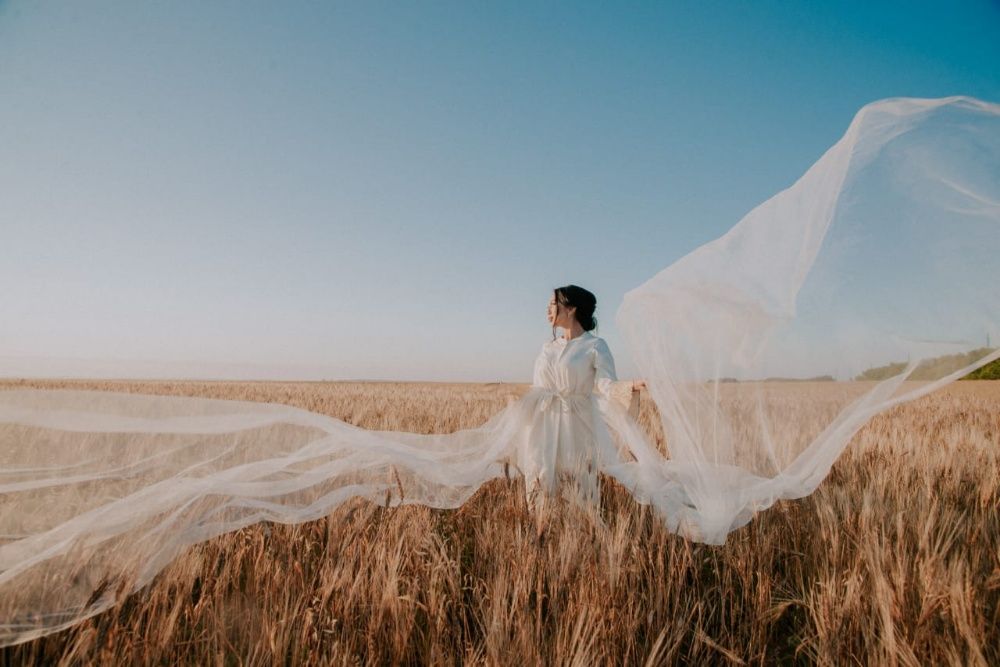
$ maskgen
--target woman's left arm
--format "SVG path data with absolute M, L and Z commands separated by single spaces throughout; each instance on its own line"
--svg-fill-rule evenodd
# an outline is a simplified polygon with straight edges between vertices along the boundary
M 611 388 L 617 381 L 614 361 L 609 348 L 603 339 L 599 339 L 594 346 L 595 354 L 594 360 L 595 370 L 595 390 L 606 397 L 611 397 Z
M 616 374 L 613 358 L 605 342 L 601 339 L 595 346 L 595 391 L 614 402 L 618 403 L 634 418 L 638 418 L 639 409 L 638 394 L 639 385 L 645 388 L 645 383 L 640 380 L 634 380 L 618 381 Z

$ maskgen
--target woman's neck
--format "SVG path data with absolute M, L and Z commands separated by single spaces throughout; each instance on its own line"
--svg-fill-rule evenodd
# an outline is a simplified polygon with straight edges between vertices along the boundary
M 574 321 L 570 328 L 563 328 L 563 338 L 568 341 L 581 335 L 585 332 L 582 327 L 579 323 Z

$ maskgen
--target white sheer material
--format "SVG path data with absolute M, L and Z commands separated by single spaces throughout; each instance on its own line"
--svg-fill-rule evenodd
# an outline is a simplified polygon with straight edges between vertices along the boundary
M 1000 253 L 1000 106 L 958 96 L 940 100 L 890 99 L 863 107 L 844 136 L 796 184 L 757 207 L 722 238 L 699 248 L 627 294 L 616 319 L 658 409 L 670 454 L 665 459 L 625 410 L 605 395 L 614 365 L 595 336 L 573 342 L 536 366 L 536 387 L 478 428 L 436 435 L 364 430 L 332 418 L 278 404 L 82 391 L 0 390 L 0 646 L 20 642 L 78 623 L 146 583 L 187 546 L 262 520 L 300 522 L 321 517 L 352 496 L 390 505 L 417 503 L 444 508 L 459 506 L 490 478 L 522 475 L 545 486 L 560 465 L 588 461 L 629 488 L 639 502 L 652 504 L 668 528 L 691 539 L 717 544 L 776 499 L 802 497 L 818 486 L 855 431 L 878 410 L 926 393 L 1000 356 L 988 342 L 1000 338 Z M 578 418 L 555 429 L 573 437 L 539 436 L 539 426 L 565 407 Z M 576 393 L 587 394 L 588 410 L 573 407 Z M 595 437 L 584 437 L 588 418 Z

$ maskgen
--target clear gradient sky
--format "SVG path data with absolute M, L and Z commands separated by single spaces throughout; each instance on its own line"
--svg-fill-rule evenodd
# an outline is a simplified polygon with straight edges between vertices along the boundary
M 608 340 L 623 378 L 634 372 L 613 326 L 622 295 L 686 253 L 724 233 L 753 207 L 794 182 L 843 132 L 859 106 L 883 97 L 969 95 L 1000 102 L 1000 3 L 974 0 L 943 2 L 379 3 L 122 2 L 42 3 L 14 0 L 0 6 L 0 376 L 188 377 L 528 381 L 538 348 L 551 334 L 544 315 L 551 288 L 570 282 L 589 288 L 598 296 L 599 334 Z

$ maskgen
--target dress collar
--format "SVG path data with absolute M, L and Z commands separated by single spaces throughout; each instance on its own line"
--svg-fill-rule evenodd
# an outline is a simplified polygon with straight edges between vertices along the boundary
M 584 331 L 582 334 L 572 339 L 568 340 L 563 336 L 558 336 L 556 340 L 562 344 L 566 344 L 572 340 L 575 340 L 587 337 L 591 337 L 593 336 L 592 332 L 588 331 Z

